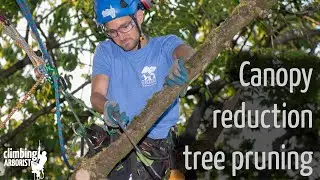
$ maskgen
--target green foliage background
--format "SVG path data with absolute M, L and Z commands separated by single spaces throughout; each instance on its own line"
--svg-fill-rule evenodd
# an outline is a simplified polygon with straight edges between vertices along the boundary
M 207 68 L 199 78 L 190 85 L 188 95 L 181 100 L 181 122 L 178 126 L 180 134 L 184 134 L 188 125 L 188 120 L 200 104 L 205 101 L 205 110 L 221 108 L 226 100 L 233 96 L 240 87 L 235 84 L 239 81 L 238 73 L 240 64 L 245 60 L 250 60 L 257 68 L 271 67 L 278 68 L 279 61 L 282 67 L 315 68 L 310 89 L 307 94 L 302 95 L 298 93 L 290 94 L 286 88 L 262 88 L 264 99 L 259 103 L 264 106 L 285 101 L 289 104 L 291 109 L 313 109 L 315 128 L 309 131 L 302 129 L 290 129 L 286 130 L 288 137 L 296 136 L 306 149 L 312 148 L 316 151 L 320 151 L 319 129 L 320 89 L 319 62 L 320 18 L 319 3 L 315 1 L 291 0 L 280 0 L 267 19 L 259 19 L 251 23 L 229 42 L 228 47 Z M 97 28 L 94 20 L 92 0 L 27 0 L 50 54 L 60 71 L 64 73 L 70 89 L 70 79 L 77 74 L 73 73 L 76 67 L 84 67 L 90 64 L 89 58 L 85 64 L 79 59 L 84 52 L 94 53 L 95 47 L 99 41 L 105 40 L 105 36 Z M 144 32 L 150 36 L 159 36 L 169 34 L 176 34 L 197 50 L 200 44 L 205 41 L 208 33 L 228 17 L 234 8 L 239 4 L 239 0 L 157 0 L 155 5 L 149 12 L 145 12 Z M 1 153 L 8 147 L 16 148 L 25 147 L 32 149 L 36 149 L 40 140 L 44 149 L 48 152 L 48 161 L 45 166 L 46 179 L 66 179 L 71 173 L 66 167 L 61 159 L 56 126 L 53 111 L 48 109 L 31 123 L 30 117 L 55 102 L 49 83 L 44 83 L 18 113 L 22 114 L 19 119 L 11 119 L 6 129 L 0 129 Z M 0 38 L 0 115 L 2 122 L 19 100 L 34 84 L 35 80 L 30 62 L 24 63 L 22 67 L 17 65 L 26 57 L 25 53 L 20 49 L 6 36 L 2 34 Z M 75 155 L 79 150 L 79 142 L 71 127 L 75 121 L 67 104 L 63 103 L 61 107 L 66 145 L 71 164 L 75 164 L 77 160 Z M 21 23 L 23 18 L 15 1 L 11 0 L 0 0 L 0 12 L 6 15 L 14 25 Z M 205 118 L 204 110 L 200 117 L 201 121 L 194 128 L 198 129 L 195 140 L 200 142 L 210 135 L 211 121 Z M 216 145 L 205 143 L 201 145 L 204 149 L 215 149 L 224 148 L 231 152 L 233 147 L 228 146 L 228 138 L 235 138 L 237 131 L 226 132 L 225 139 Z M 5 176 L 27 179 L 33 178 L 30 167 L 26 170 L 22 168 L 8 168 Z M 76 106 L 76 111 L 87 126 L 95 120 L 92 116 L 80 106 Z M 241 177 L 254 179 L 259 175 L 253 170 L 242 171 L 237 178 Z M 21 35 L 38 51 L 36 42 L 31 39 L 30 30 Z M 261 95 L 257 87 L 245 90 L 253 95 L 240 100 L 254 100 L 254 94 Z M 195 173 L 200 177 L 219 177 L 218 173 L 213 171 L 206 173 L 200 171 Z M 226 84 L 221 88 L 208 88 L 208 84 L 223 80 Z M 252 149 L 252 142 L 243 140 L 243 150 Z M 269 171 L 275 177 L 284 178 L 288 176 L 286 173 Z M 30 121 L 30 125 L 18 131 L 13 131 L 26 121 Z M 230 176 L 230 167 L 223 172 Z M 90 74 L 81 75 L 89 80 Z M 11 133 L 11 137 L 5 140 L 5 136 Z M 81 83 L 71 86 L 79 87 Z

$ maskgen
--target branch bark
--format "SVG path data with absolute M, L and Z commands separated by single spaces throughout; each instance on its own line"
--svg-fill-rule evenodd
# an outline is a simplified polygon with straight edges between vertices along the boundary
M 189 76 L 193 81 L 205 68 L 225 47 L 225 43 L 231 40 L 240 30 L 246 26 L 253 20 L 260 16 L 265 15 L 268 9 L 275 5 L 277 1 L 273 0 L 243 0 L 234 10 L 231 16 L 217 28 L 212 31 L 208 36 L 205 42 L 200 46 L 199 51 L 196 52 L 186 64 Z M 89 175 L 91 177 L 86 179 L 98 179 L 105 178 L 117 163 L 129 153 L 133 147 L 130 143 L 125 134 L 122 134 L 119 139 L 110 145 L 109 148 L 105 149 L 93 157 L 88 159 L 84 158 L 77 166 L 75 172 L 72 177 L 74 179 L 84 179 L 84 177 Z M 172 88 L 164 87 L 162 91 L 155 93 L 152 98 L 148 102 L 144 110 L 131 123 L 127 130 L 129 135 L 136 144 L 143 136 L 144 136 L 154 123 L 174 100 L 177 98 L 184 87 L 179 87 L 177 86 Z

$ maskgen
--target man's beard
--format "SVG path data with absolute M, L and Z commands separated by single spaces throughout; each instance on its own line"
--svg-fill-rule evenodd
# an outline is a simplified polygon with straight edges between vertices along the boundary
M 139 36 L 137 39 L 133 40 L 128 40 L 130 41 L 129 44 L 130 45 L 132 46 L 123 46 L 125 45 L 119 46 L 125 51 L 129 51 L 133 50 L 138 46 L 139 42 Z M 130 42 L 133 42 L 133 45 L 130 44 Z

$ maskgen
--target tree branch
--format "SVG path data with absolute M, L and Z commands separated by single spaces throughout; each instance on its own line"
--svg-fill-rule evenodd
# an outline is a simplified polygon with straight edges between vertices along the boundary
M 54 8 L 47 14 L 40 19 L 38 23 L 41 24 L 43 20 L 47 18 L 48 16 L 61 7 L 66 4 L 67 4 L 68 1 L 64 1 L 66 2 L 62 2 L 61 4 Z
M 12 66 L 7 69 L 1 70 L 0 73 L 0 79 L 7 78 L 11 75 L 12 75 L 16 72 L 23 69 L 26 65 L 31 64 L 30 58 L 26 55 L 22 60 L 20 60 L 17 62 Z
M 276 37 L 274 41 L 274 45 L 280 45 L 288 42 L 294 40 L 305 38 L 309 38 L 315 36 L 320 35 L 320 29 L 316 29 L 312 30 L 307 30 L 303 32 L 300 32 L 303 30 L 292 30 L 289 32 L 285 33 L 280 36 Z
M 319 26 L 320 26 L 320 21 L 318 21 L 311 17 L 307 15 L 304 15 L 303 18 L 312 22 L 313 23 L 314 23 Z
M 248 34 L 247 37 L 243 43 L 243 45 L 241 47 L 239 52 L 242 52 L 243 49 L 250 37 L 252 33 L 254 28 L 254 24 L 253 24 L 250 29 Z
M 46 37 L 45 33 L 40 26 L 40 24 L 38 23 L 36 23 L 37 29 L 40 31 L 41 35 L 45 38 L 45 42 L 49 41 L 48 40 L 47 35 Z
M 319 2 L 313 2 L 311 3 L 305 7 L 304 6 L 303 10 L 297 12 L 293 12 L 286 10 L 284 10 L 281 12 L 293 15 L 311 15 L 319 11 L 320 10 L 320 6 Z
M 29 34 L 30 30 L 29 25 L 28 23 L 26 26 L 25 42 L 26 41 L 28 43 Z
M 231 16 L 217 28 L 210 32 L 206 41 L 200 46 L 199 51 L 196 52 L 186 64 L 189 76 L 193 81 L 203 70 L 225 47 L 225 43 L 229 41 L 243 28 L 259 16 L 265 15 L 268 9 L 275 5 L 277 1 L 273 0 L 243 0 L 234 10 Z M 84 175 L 88 175 L 92 179 L 96 179 L 105 178 L 117 163 L 129 153 L 133 147 L 132 146 L 126 136 L 122 134 L 119 139 L 110 145 L 108 149 L 105 149 L 89 159 L 84 158 L 82 162 L 77 166 L 75 172 L 72 177 L 74 179 L 84 179 Z M 180 93 L 187 85 L 183 87 L 176 86 L 172 88 L 164 87 L 162 91 L 155 93 L 152 98 L 148 102 L 144 110 L 132 121 L 127 130 L 127 133 L 132 139 L 136 143 L 147 133 L 154 123 L 174 100 L 178 97 Z
M 88 37 L 95 35 L 93 34 L 90 35 L 77 37 L 70 39 L 60 43 L 54 44 L 51 46 L 50 45 L 50 49 L 54 49 L 60 47 L 60 46 L 71 42 L 79 39 L 86 38 L 90 38 Z

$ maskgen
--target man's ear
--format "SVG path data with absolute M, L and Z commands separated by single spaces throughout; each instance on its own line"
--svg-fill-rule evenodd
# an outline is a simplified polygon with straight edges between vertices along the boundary
M 136 13 L 136 16 L 138 23 L 140 26 L 140 28 L 143 21 L 144 15 L 144 11 L 140 10 L 139 9 Z

